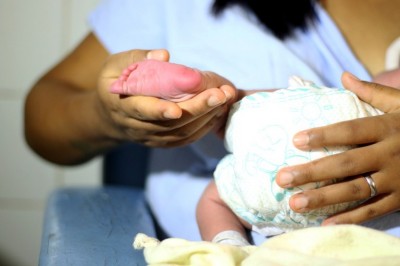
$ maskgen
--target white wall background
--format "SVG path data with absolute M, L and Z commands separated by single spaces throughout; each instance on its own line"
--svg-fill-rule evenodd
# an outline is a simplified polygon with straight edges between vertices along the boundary
M 17 266 L 38 265 L 38 261 L 42 229 L 43 215 L 47 197 L 56 188 L 64 186 L 86 185 L 95 186 L 100 184 L 101 170 L 101 158 L 97 159 L 84 166 L 75 168 L 64 168 L 49 164 L 38 157 L 27 147 L 23 135 L 23 106 L 26 93 L 39 76 L 65 55 L 88 31 L 88 26 L 86 20 L 88 13 L 99 0 L 0 0 L 0 179 L 0 266 Z

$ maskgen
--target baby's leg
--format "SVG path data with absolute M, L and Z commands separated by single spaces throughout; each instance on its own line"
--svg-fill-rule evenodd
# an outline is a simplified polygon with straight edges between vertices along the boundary
M 197 206 L 196 214 L 200 232 L 203 240 L 218 243 L 240 246 L 250 245 L 246 238 L 245 224 L 240 220 L 222 200 L 219 196 L 215 182 L 212 181 L 206 188 Z M 250 227 L 248 224 L 246 227 Z
M 110 90 L 113 93 L 128 95 L 140 95 L 157 97 L 176 102 L 187 100 L 200 92 L 201 88 L 202 75 L 200 71 L 182 65 L 166 62 L 154 60 L 146 60 L 134 64 L 125 69 L 118 80 L 113 84 Z

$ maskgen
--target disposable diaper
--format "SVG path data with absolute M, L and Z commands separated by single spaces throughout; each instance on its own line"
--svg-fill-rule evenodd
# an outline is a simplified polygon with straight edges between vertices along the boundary
M 272 92 L 262 92 L 249 95 L 233 105 L 228 119 L 225 138 L 225 145 L 229 153 L 218 165 L 214 174 L 219 193 L 221 197 L 237 215 L 253 225 L 253 229 L 264 235 L 274 235 L 302 228 L 320 225 L 327 216 L 354 206 L 360 202 L 352 202 L 334 205 L 305 213 L 296 213 L 291 210 L 288 203 L 290 196 L 301 191 L 321 187 L 327 183 L 312 183 L 291 189 L 282 189 L 275 182 L 276 175 L 279 169 L 285 166 L 304 163 L 353 148 L 349 146 L 333 147 L 325 147 L 319 150 L 301 151 L 294 147 L 292 140 L 294 134 L 302 130 L 314 127 L 322 126 L 342 121 L 382 114 L 382 112 L 362 101 L 353 93 L 345 89 L 323 87 L 297 77 L 291 77 L 289 81 L 289 87 Z

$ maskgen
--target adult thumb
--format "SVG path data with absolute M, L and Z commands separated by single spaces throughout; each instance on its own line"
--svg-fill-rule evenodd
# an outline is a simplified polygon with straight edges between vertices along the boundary
M 400 90 L 395 88 L 372 82 L 363 81 L 348 72 L 344 72 L 342 76 L 342 83 L 345 88 L 350 91 L 354 93 L 363 101 L 368 103 L 374 107 L 386 113 L 396 112 L 400 110 Z

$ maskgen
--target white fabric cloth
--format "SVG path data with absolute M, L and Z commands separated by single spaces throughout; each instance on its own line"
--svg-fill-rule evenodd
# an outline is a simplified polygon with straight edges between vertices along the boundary
M 240 89 L 286 88 L 288 76 L 297 75 L 327 86 L 340 87 L 340 76 L 343 70 L 350 71 L 362 79 L 369 80 L 369 76 L 365 69 L 356 59 L 333 23 L 321 8 L 318 8 L 319 22 L 311 25 L 309 33 L 299 31 L 295 37 L 285 42 L 281 42 L 268 33 L 255 20 L 253 16 L 236 7 L 229 8 L 220 18 L 215 18 L 211 13 L 212 0 L 176 0 L 172 1 L 156 0 L 103 0 L 89 17 L 89 24 L 97 37 L 112 54 L 131 49 L 167 48 L 171 53 L 170 61 L 205 70 L 213 71 L 231 80 Z M 200 240 L 195 217 L 195 207 L 202 192 L 212 176 L 216 164 L 226 153 L 222 141 L 210 135 L 187 147 L 175 149 L 153 149 L 152 158 L 146 192 L 149 204 L 161 225 L 170 236 L 193 240 Z
M 237 246 L 201 241 L 189 241 L 177 238 L 168 238 L 161 241 L 143 234 L 137 234 L 134 239 L 133 247 L 138 250 L 142 249 L 147 265 L 152 266 L 195 265 L 218 266 L 257 266 L 261 265 L 298 266 L 382 266 L 400 266 L 400 239 L 379 231 L 356 225 L 337 225 L 302 229 L 275 237 L 259 246 Z
M 277 171 L 284 166 L 299 164 L 351 149 L 351 146 L 327 147 L 318 150 L 302 151 L 297 149 L 292 142 L 292 138 L 295 133 L 308 128 L 322 126 L 342 121 L 382 114 L 379 110 L 362 101 L 352 92 L 342 89 L 321 87 L 297 77 L 291 77 L 289 81 L 289 88 L 271 92 L 261 92 L 250 95 L 233 105 L 228 120 L 225 138 L 226 147 L 229 153 L 221 160 L 216 169 L 214 176 L 220 196 L 235 213 L 253 226 L 253 230 L 265 236 L 269 236 L 313 226 L 319 226 L 324 219 L 333 214 L 355 206 L 362 202 L 352 202 L 333 205 L 305 213 L 297 213 L 290 209 L 289 200 L 292 195 L 299 192 L 328 185 L 326 182 L 311 183 L 291 189 L 282 189 L 275 183 Z

